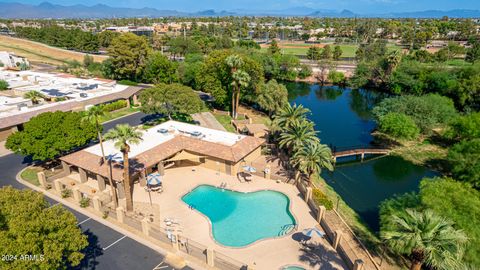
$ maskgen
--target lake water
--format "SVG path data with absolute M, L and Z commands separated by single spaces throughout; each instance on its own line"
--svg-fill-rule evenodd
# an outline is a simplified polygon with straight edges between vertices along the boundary
M 289 99 L 291 103 L 301 104 L 310 109 L 312 113 L 309 117 L 316 125 L 321 142 L 337 149 L 368 145 L 373 139 L 370 134 L 376 125 L 371 116 L 371 109 L 385 97 L 373 91 L 344 89 L 336 87 L 323 87 L 302 83 L 286 83 L 289 93 Z M 333 173 L 324 171 L 322 175 L 327 182 L 342 198 L 374 231 L 378 231 L 379 226 L 378 209 L 380 202 L 397 194 L 418 190 L 419 183 L 422 178 L 434 176 L 434 172 L 394 156 L 388 156 L 361 162 L 354 162 L 346 164 L 339 164 Z

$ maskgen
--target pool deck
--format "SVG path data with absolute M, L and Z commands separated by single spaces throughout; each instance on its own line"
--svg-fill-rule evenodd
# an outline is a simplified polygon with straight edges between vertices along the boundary
M 214 241 L 211 235 L 210 221 L 198 211 L 190 209 L 180 198 L 202 183 L 217 186 L 225 182 L 228 189 L 244 192 L 249 192 L 268 189 L 282 192 L 290 198 L 290 209 L 295 218 L 298 225 L 298 232 L 319 225 L 312 216 L 308 207 L 303 200 L 298 190 L 292 185 L 254 176 L 252 181 L 247 183 L 241 181 L 235 177 L 200 167 L 183 167 L 179 168 L 166 169 L 163 181 L 164 192 L 160 193 L 151 192 L 152 202 L 159 206 L 160 218 L 160 223 L 166 218 L 172 218 L 179 221 L 178 229 L 180 227 L 183 236 L 222 253 L 228 256 L 252 266 L 256 269 L 279 269 L 285 265 L 300 265 L 308 269 L 347 269 L 339 255 L 325 239 L 320 239 L 318 252 L 314 253 L 303 251 L 298 241 L 293 239 L 293 233 L 282 237 L 262 240 L 256 242 L 244 248 L 235 248 L 223 246 Z M 136 183 L 133 194 L 134 202 L 144 207 L 149 207 L 149 198 L 148 193 Z M 162 227 L 166 227 L 165 224 L 157 224 Z

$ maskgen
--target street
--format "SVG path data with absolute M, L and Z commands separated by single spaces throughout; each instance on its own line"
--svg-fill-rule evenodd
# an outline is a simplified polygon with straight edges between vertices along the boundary
M 80 266 L 74 269 L 122 269 L 129 270 L 136 269 L 143 270 L 162 269 L 169 270 L 176 269 L 164 262 L 164 256 L 144 245 L 74 210 L 64 206 L 75 215 L 78 221 L 78 225 L 88 238 L 89 244 L 85 251 L 85 257 Z M 19 189 L 27 188 L 16 181 L 16 174 L 21 170 L 29 165 L 29 160 L 26 160 L 21 156 L 14 154 L 11 154 L 0 157 L 0 186 L 12 186 Z M 135 114 L 106 123 L 104 131 L 120 123 L 127 123 L 131 125 L 138 125 L 146 115 L 142 113 L 135 113 Z M 52 206 L 59 203 L 47 197 L 46 198 Z M 185 270 L 192 269 L 189 267 L 184 267 Z

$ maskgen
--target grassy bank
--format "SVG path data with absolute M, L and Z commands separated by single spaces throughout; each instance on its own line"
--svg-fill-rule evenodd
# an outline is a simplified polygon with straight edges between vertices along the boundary
M 128 108 L 123 108 L 118 110 L 107 113 L 99 118 L 101 123 L 118 118 L 124 116 L 140 111 L 140 109 L 138 108 L 134 108 L 126 107 Z
M 217 120 L 227 131 L 232 132 L 236 132 L 235 129 L 231 123 L 232 118 L 228 115 L 212 113 Z

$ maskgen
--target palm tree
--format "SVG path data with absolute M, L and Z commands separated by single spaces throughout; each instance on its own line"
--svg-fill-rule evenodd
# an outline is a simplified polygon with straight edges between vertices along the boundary
M 292 163 L 299 171 L 308 175 L 309 179 L 309 185 L 312 186 L 313 184 L 313 177 L 321 173 L 322 168 L 325 168 L 333 172 L 332 155 L 330 148 L 326 145 L 317 142 L 315 143 L 306 144 L 295 152 L 292 158 Z M 296 181 L 297 183 L 298 177 L 297 175 L 295 183 Z
M 386 74 L 388 75 L 392 74 L 401 61 L 402 57 L 402 54 L 400 50 L 396 50 L 392 52 L 386 57 L 385 63 L 386 61 Z
M 129 168 L 129 163 L 128 154 L 130 151 L 130 144 L 138 144 L 142 139 L 142 132 L 139 131 L 132 127 L 127 124 L 118 124 L 112 129 L 107 132 L 104 137 L 107 140 L 111 140 L 115 141 L 115 147 L 119 149 L 123 155 L 124 179 L 126 198 L 126 211 L 133 211 L 132 186 Z
M 31 100 L 33 104 L 38 104 L 40 98 L 44 98 L 44 95 L 37 91 L 33 90 L 31 90 L 24 94 L 24 98 L 26 99 L 30 99 Z
M 95 124 L 99 141 L 100 146 L 102 155 L 102 165 L 106 160 L 103 144 L 103 140 L 99 121 L 99 117 L 103 116 L 105 113 L 101 107 L 99 106 L 93 106 L 86 111 L 85 110 L 82 120 L 83 121 L 89 122 Z M 110 186 L 115 209 L 118 207 L 117 200 L 116 189 L 114 185 L 113 186 L 112 173 L 111 162 L 109 161 L 108 160 L 109 176 L 108 178 Z
M 281 109 L 275 114 L 273 123 L 276 129 L 282 131 L 286 130 L 295 124 L 297 124 L 305 119 L 307 114 L 310 113 L 310 110 L 300 105 L 297 106 L 296 104 L 292 105 L 288 103 L 285 107 Z
M 385 226 L 387 228 L 381 230 L 380 236 L 394 251 L 400 254 L 405 254 L 410 255 L 412 262 L 410 270 L 420 270 L 424 263 L 436 269 L 459 269 L 465 246 L 468 240 L 463 232 L 454 228 L 452 223 L 437 215 L 432 210 L 426 210 L 421 212 L 411 209 L 407 209 L 396 215 L 392 215 Z
M 240 70 L 241 66 L 243 65 L 243 61 L 241 57 L 235 54 L 232 54 L 225 59 L 226 64 L 230 67 L 230 74 L 232 77 L 232 83 L 231 81 L 232 89 L 232 117 L 236 119 L 237 117 L 237 112 L 240 96 L 240 89 L 242 86 L 245 87 L 247 86 L 250 80 L 250 76 L 244 71 Z
M 232 78 L 233 80 L 231 84 L 233 88 L 234 90 L 235 88 L 235 103 L 234 116 L 233 114 L 234 119 L 236 119 L 238 114 L 238 110 L 240 97 L 240 91 L 241 87 L 247 87 L 251 79 L 248 73 L 242 70 L 237 70 L 236 72 L 232 74 Z
M 317 133 L 314 129 L 314 124 L 306 119 L 304 119 L 297 122 L 293 122 L 293 124 L 286 129 L 280 136 L 279 146 L 285 148 L 289 149 L 291 151 L 296 151 L 302 147 L 303 145 L 308 144 L 319 143 L 319 139 L 316 135 Z

